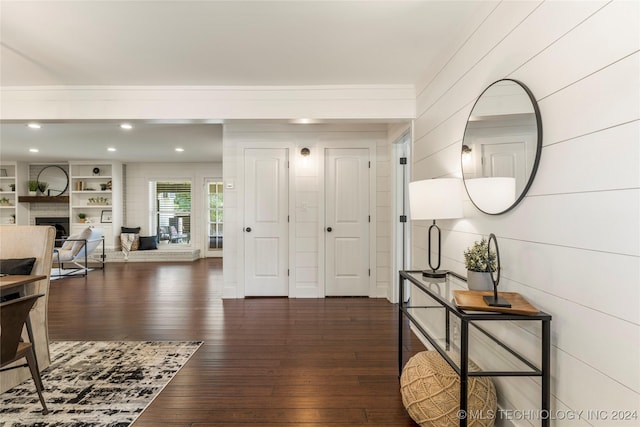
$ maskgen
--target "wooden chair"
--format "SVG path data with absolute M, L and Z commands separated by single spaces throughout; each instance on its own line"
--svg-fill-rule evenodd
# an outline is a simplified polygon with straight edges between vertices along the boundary
M 23 297 L 0 304 L 0 369 L 2 371 L 28 366 L 30 370 L 43 409 L 42 413 L 47 415 L 48 411 L 44 398 L 42 394 L 43 388 L 42 380 L 37 365 L 34 351 L 32 343 L 21 341 L 22 332 L 28 317 L 30 311 L 38 298 L 44 296 L 44 294 L 37 294 Z M 18 365 L 5 368 L 3 367 L 23 358 L 26 358 L 27 365 Z

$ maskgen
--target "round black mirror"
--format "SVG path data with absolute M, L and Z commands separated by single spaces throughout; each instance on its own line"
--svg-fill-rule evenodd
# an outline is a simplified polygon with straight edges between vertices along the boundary
M 38 175 L 37 180 L 39 187 L 41 183 L 46 185 L 47 194 L 51 196 L 58 196 L 62 194 L 68 189 L 69 179 L 67 172 L 61 167 L 56 165 L 47 166 L 42 169 Z
M 529 89 L 517 80 L 504 79 L 491 84 L 477 99 L 467 121 L 462 144 L 461 158 L 463 178 L 466 190 L 471 200 L 478 209 L 487 214 L 496 215 L 509 211 L 523 199 L 532 183 L 539 163 L 542 146 L 542 126 L 538 105 Z

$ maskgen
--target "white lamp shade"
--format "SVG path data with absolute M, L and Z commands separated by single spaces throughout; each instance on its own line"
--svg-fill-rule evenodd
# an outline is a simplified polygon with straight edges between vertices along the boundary
M 484 178 L 466 179 L 465 183 L 469 196 L 477 207 L 487 213 L 499 213 L 504 211 L 508 208 L 515 202 L 516 194 L 515 195 L 516 185 L 515 178 L 511 177 L 486 177 Z
M 444 178 L 440 179 L 431 179 L 412 182 L 409 185 L 409 197 L 411 218 L 415 220 L 428 220 L 460 218 L 463 216 L 462 203 L 462 183 L 460 179 L 452 178 Z

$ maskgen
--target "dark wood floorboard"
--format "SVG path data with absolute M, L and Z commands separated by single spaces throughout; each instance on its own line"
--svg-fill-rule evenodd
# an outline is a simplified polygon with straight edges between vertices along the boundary
M 396 306 L 383 299 L 353 298 L 303 299 L 269 298 L 261 299 L 221 300 L 222 264 L 221 259 L 209 259 L 188 263 L 109 263 L 104 271 L 92 271 L 86 279 L 73 277 L 52 282 L 49 297 L 49 334 L 51 340 L 200 340 L 205 343 L 137 420 L 133 427 L 284 426 L 415 426 L 403 407 L 399 390 L 397 359 L 398 314 Z M 425 348 L 407 332 L 405 359 Z

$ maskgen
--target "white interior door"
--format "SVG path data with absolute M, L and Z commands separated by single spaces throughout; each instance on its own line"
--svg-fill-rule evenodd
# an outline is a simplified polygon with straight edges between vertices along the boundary
M 246 149 L 244 155 L 244 165 L 245 193 L 244 197 L 245 215 L 244 221 L 245 275 L 245 296 L 288 296 L 288 149 Z
M 525 141 L 512 141 L 514 142 L 482 143 L 482 168 L 484 177 L 511 177 L 516 178 L 516 194 L 520 194 L 526 184 L 526 172 L 527 174 L 526 162 Z
M 365 149 L 326 149 L 325 156 L 325 271 L 325 292 L 327 296 L 369 296 L 369 271 L 369 223 L 370 219 L 369 204 L 370 183 L 369 150 Z

